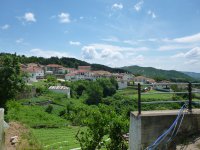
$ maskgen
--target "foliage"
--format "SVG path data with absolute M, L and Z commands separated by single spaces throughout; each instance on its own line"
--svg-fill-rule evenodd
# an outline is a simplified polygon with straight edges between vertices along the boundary
M 45 112 L 49 113 L 50 114 L 51 114 L 53 110 L 53 106 L 52 105 L 48 105 L 46 109 L 45 108 Z
M 90 117 L 86 120 L 86 124 L 88 128 L 85 133 L 82 131 L 77 133 L 76 137 L 80 144 L 82 150 L 91 150 L 100 149 L 102 145 L 101 143 L 103 139 L 103 137 L 107 134 L 108 130 L 108 123 L 110 120 L 110 115 L 109 115 L 105 113 L 101 113 L 100 110 L 96 110 L 96 111 L 91 112 Z
M 0 107 L 4 107 L 7 100 L 14 98 L 19 92 L 23 90 L 25 85 L 20 71 L 19 61 L 17 56 L 15 55 L 13 55 L 13 57 L 5 55 L 0 57 L 0 99 L 1 99 L 0 103 Z
M 99 64 L 90 64 L 84 61 L 83 61 L 73 58 L 61 57 L 63 58 L 53 57 L 48 58 L 32 56 L 31 57 L 27 57 L 24 55 L 19 55 L 17 56 L 21 64 L 22 63 L 26 64 L 29 63 L 38 63 L 43 65 L 52 64 L 57 64 L 65 66 L 63 67 L 78 68 L 78 66 L 86 66 L 91 65 L 93 71 L 94 70 L 103 70 L 111 72 L 116 72 L 114 73 L 123 72 L 121 73 L 128 72 L 124 70 L 119 68 L 113 68 Z M 0 53 L 0 56 L 4 56 L 6 55 L 13 56 L 13 54 L 5 53 Z
M 125 140 L 123 136 L 123 134 L 127 132 L 126 130 L 128 127 L 128 121 L 127 121 L 121 117 L 117 117 L 113 118 L 109 126 L 109 136 L 110 140 L 109 144 L 106 145 L 108 146 L 106 146 L 108 150 L 127 150 L 128 148 L 128 144 Z
M 148 67 L 132 66 L 128 66 L 126 67 L 122 67 L 122 69 L 129 71 L 135 74 L 139 74 L 147 77 L 153 78 L 159 81 L 160 80 L 164 80 L 162 79 L 168 80 L 172 80 L 176 81 L 181 80 L 183 81 L 184 80 L 190 81 L 195 80 L 193 78 L 181 72 L 175 71 L 176 70 L 172 70 L 166 71 L 168 70 L 157 69 L 152 67 Z
M 121 117 L 117 117 L 117 116 L 113 110 L 108 107 L 104 105 L 99 105 L 98 109 L 96 110 L 91 112 L 88 119 L 86 119 L 86 122 L 87 130 L 83 132 L 84 131 L 79 131 L 76 136 L 77 139 L 80 143 L 81 149 L 86 150 L 90 149 L 92 150 L 99 149 L 103 146 L 104 146 L 108 147 L 106 148 L 112 150 L 114 149 L 118 150 L 123 150 L 127 149 L 127 146 L 125 141 L 122 135 L 126 132 L 128 124 L 126 120 Z M 107 137 L 107 135 L 110 137 L 105 139 L 104 137 Z M 110 140 L 109 144 L 107 141 L 110 139 Z
M 65 126 L 67 122 L 63 119 L 52 114 L 49 114 L 44 111 L 41 107 L 37 106 L 24 106 L 19 103 L 15 101 L 9 101 L 7 104 L 8 111 L 6 116 L 7 120 L 10 120 L 19 121 L 30 126 L 31 127 L 35 128 L 50 127 L 56 127 Z
M 86 103 L 89 105 L 95 105 L 99 104 L 103 96 L 103 88 L 99 85 L 100 84 L 96 82 L 92 82 L 89 86 L 89 88 L 87 90 L 88 98 L 86 99 Z
M 103 97 L 111 96 L 115 94 L 116 92 L 116 84 L 113 78 L 111 83 L 111 80 L 109 79 L 101 78 L 103 79 L 98 79 L 97 81 L 99 84 L 103 89 Z
M 48 75 L 46 76 L 47 82 L 57 83 L 57 80 L 55 76 L 53 75 Z

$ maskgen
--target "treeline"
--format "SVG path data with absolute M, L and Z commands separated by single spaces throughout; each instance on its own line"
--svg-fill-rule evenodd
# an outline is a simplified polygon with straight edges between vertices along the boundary
M 120 68 L 133 73 L 136 75 L 141 75 L 152 78 L 158 81 L 165 80 L 169 80 L 173 82 L 180 82 L 195 81 L 195 79 L 181 72 L 173 70 L 167 70 L 157 69 L 152 67 L 148 67 L 132 66 L 128 66 Z
M 75 58 L 61 57 L 63 58 L 54 57 L 46 58 L 42 57 L 38 57 L 34 56 L 28 57 L 24 55 L 17 55 L 18 58 L 20 63 L 26 64 L 29 63 L 37 63 L 42 65 L 55 64 L 61 65 L 65 67 L 74 68 L 78 68 L 78 66 L 91 66 L 92 68 L 92 70 L 102 70 L 112 72 L 119 73 L 117 72 L 121 73 L 128 72 L 122 69 L 116 68 L 112 68 L 104 65 L 98 64 L 91 64 L 84 61 L 79 60 Z M 15 56 L 15 54 L 5 53 L 0 53 L 0 56 Z
M 102 79 L 98 79 L 95 81 L 81 80 L 73 82 L 67 82 L 63 83 L 67 86 L 70 87 L 71 91 L 71 97 L 74 98 L 81 98 L 85 99 L 85 103 L 89 105 L 98 105 L 101 101 L 102 99 L 115 94 L 117 89 L 118 89 L 118 85 L 117 81 L 113 78 L 108 79 L 104 78 L 100 78 Z

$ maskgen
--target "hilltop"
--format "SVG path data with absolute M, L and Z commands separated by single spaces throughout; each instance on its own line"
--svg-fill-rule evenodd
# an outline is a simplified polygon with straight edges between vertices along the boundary
M 158 69 L 152 67 L 148 67 L 132 66 L 127 66 L 120 68 L 123 69 L 132 73 L 136 75 L 141 75 L 152 78 L 159 80 L 163 80 L 163 79 L 167 80 L 178 81 L 192 81 L 195 79 L 190 76 L 178 71 L 172 70 L 168 70 L 170 71 L 166 70 Z
M 73 58 L 64 57 L 60 58 L 56 57 L 52 57 L 48 58 L 40 57 L 33 56 L 29 57 L 22 55 L 18 55 L 18 56 L 20 63 L 24 64 L 31 63 L 37 63 L 42 65 L 55 64 L 61 65 L 65 67 L 72 68 L 78 68 L 78 66 L 91 66 L 91 69 L 96 71 L 97 70 L 101 70 L 108 71 L 112 73 L 121 73 L 128 72 L 124 70 L 119 68 L 114 68 L 99 64 L 91 64 L 87 62 Z M 0 53 L 0 56 L 9 55 L 13 55 L 15 54 L 4 53 Z

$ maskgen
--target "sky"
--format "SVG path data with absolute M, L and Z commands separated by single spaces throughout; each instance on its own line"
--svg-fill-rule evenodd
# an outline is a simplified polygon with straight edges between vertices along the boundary
M 0 0 L 0 52 L 16 53 L 21 55 L 32 56 L 40 56 L 48 58 L 52 56 L 63 57 L 72 57 L 92 63 L 107 65 L 111 67 L 118 67 L 136 65 L 147 67 L 154 67 L 159 69 L 185 71 L 200 72 L 200 0 L 83 0 Z

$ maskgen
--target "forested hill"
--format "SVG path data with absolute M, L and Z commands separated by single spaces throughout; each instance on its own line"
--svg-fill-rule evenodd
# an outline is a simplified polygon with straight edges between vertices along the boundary
M 19 59 L 20 63 L 26 64 L 29 63 L 37 63 L 42 65 L 53 64 L 57 64 L 61 65 L 65 67 L 74 68 L 78 68 L 78 66 L 85 66 L 90 65 L 92 68 L 92 70 L 102 70 L 111 72 L 116 73 L 122 73 L 126 72 L 125 70 L 118 68 L 112 68 L 104 65 L 98 64 L 91 64 L 84 61 L 79 60 L 75 58 L 62 57 L 62 58 L 55 57 L 47 58 L 33 56 L 29 57 L 27 57 L 23 55 L 17 55 Z M 0 53 L 0 57 L 1 56 L 9 55 L 12 56 L 15 54 L 4 53 Z
M 200 73 L 190 72 L 182 72 L 185 74 L 193 78 L 200 80 Z
M 137 75 L 141 75 L 152 78 L 159 80 L 163 80 L 163 79 L 175 81 L 191 81 L 195 80 L 191 77 L 181 72 L 180 72 L 173 70 L 168 70 L 170 71 L 166 70 L 158 69 L 152 67 L 148 67 L 132 66 L 126 66 L 121 68 L 124 69 L 124 70 L 132 72 L 132 73 Z

